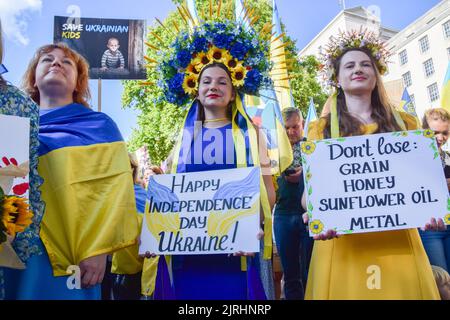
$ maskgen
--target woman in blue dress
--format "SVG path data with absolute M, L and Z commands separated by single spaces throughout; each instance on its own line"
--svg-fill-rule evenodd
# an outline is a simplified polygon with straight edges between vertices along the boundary
M 243 29 L 228 22 L 206 24 L 198 28 L 190 38 L 180 34 L 178 43 L 171 46 L 180 51 L 173 56 L 180 57 L 181 52 L 189 52 L 185 60 L 169 61 L 168 66 L 173 65 L 177 71 L 176 76 L 161 77 L 166 80 L 165 94 L 169 102 L 180 104 L 189 100 L 188 96 L 195 98 L 188 111 L 181 134 L 174 150 L 170 173 L 194 172 L 229 169 L 246 166 L 260 166 L 262 175 L 261 180 L 261 233 L 253 235 L 260 239 L 261 249 L 260 253 L 250 253 L 238 252 L 233 254 L 181 255 L 146 259 L 143 278 L 155 286 L 147 291 L 143 284 L 143 295 L 152 295 L 156 299 L 184 299 L 221 300 L 274 299 L 274 289 L 271 262 L 271 212 L 275 199 L 274 189 L 270 172 L 270 163 L 264 138 L 250 120 L 245 111 L 242 100 L 242 92 L 256 94 L 262 84 L 263 74 L 267 67 L 260 54 L 258 60 L 254 59 L 262 46 L 256 36 L 252 45 L 240 38 L 251 37 Z M 154 264 L 154 279 L 145 275 L 147 264 Z M 191 39 L 192 44 L 186 44 L 186 39 Z M 254 63 L 260 61 L 260 66 Z

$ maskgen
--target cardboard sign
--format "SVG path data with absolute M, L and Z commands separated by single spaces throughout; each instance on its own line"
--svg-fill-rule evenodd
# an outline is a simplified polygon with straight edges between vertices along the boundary
M 429 130 L 410 131 L 303 142 L 301 146 L 303 153 L 303 165 L 310 235 L 319 234 L 333 228 L 339 234 L 359 233 L 423 227 L 432 217 L 441 218 L 448 223 L 450 216 L 447 209 L 448 191 L 436 142 L 433 132 Z
M 256 236 L 259 230 L 260 190 L 260 167 L 249 167 L 247 168 L 151 176 L 148 188 L 147 204 L 142 227 L 141 237 L 140 254 L 147 252 L 164 255 L 219 254 L 232 253 L 240 251 L 249 252 L 259 252 L 259 241 Z

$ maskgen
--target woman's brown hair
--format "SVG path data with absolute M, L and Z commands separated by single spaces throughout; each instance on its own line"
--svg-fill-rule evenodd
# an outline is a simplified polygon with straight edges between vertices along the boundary
M 89 81 L 89 67 L 88 63 L 80 54 L 73 50 L 63 43 L 53 44 L 45 45 L 39 48 L 30 62 L 23 79 L 23 88 L 38 105 L 40 104 L 40 94 L 36 84 L 36 69 L 40 58 L 45 54 L 49 53 L 55 49 L 59 49 L 63 51 L 65 55 L 74 61 L 77 69 L 77 82 L 76 87 L 73 93 L 73 101 L 76 103 L 82 104 L 87 107 L 89 107 L 88 101 L 90 100 L 90 93 L 88 79 Z
M 354 51 L 360 51 L 364 53 L 369 57 L 376 76 L 376 85 L 371 95 L 372 112 L 371 116 L 378 126 L 377 133 L 397 131 L 401 131 L 401 127 L 397 123 L 392 112 L 392 107 L 389 102 L 386 91 L 372 54 L 366 48 L 349 48 L 351 49 L 344 50 L 340 57 L 336 59 L 333 66 L 336 72 L 336 78 L 338 75 L 342 58 L 347 52 Z M 349 113 L 346 103 L 345 96 L 342 88 L 338 88 L 337 103 L 337 110 L 339 122 L 339 131 L 341 136 L 349 136 L 362 135 L 361 128 L 363 124 L 361 120 Z M 323 117 L 326 119 L 326 125 L 324 131 L 324 138 L 331 138 L 331 130 L 330 126 L 331 122 L 331 114 L 329 113 Z

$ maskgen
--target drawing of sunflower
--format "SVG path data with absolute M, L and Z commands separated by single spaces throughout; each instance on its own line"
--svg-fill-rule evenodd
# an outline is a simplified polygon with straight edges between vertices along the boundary
M 450 225 L 450 213 L 448 214 L 444 217 L 444 222 L 446 225 Z
M 322 222 L 319 220 L 313 220 L 310 224 L 310 229 L 313 234 L 320 234 L 323 230 L 324 226 Z
M 424 130 L 423 133 L 424 137 L 429 138 L 433 138 L 434 136 L 434 132 L 432 130 L 428 129 Z
M 308 155 L 312 154 L 315 150 L 316 146 L 314 142 L 310 141 L 309 141 L 301 144 L 301 146 L 302 152 Z

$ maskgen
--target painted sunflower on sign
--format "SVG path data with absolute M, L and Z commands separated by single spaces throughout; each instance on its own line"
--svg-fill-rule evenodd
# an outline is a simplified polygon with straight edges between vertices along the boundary
M 302 143 L 301 148 L 302 152 L 308 155 L 312 154 L 315 150 L 316 146 L 314 142 L 310 141 Z
M 434 136 L 434 132 L 432 130 L 428 129 L 424 130 L 423 133 L 424 137 L 429 138 L 433 138 Z
M 446 225 L 450 225 L 450 213 L 448 214 L 444 217 L 444 222 Z
M 319 234 L 323 231 L 324 227 L 323 223 L 319 220 L 313 220 L 312 222 L 311 220 L 310 226 L 309 226 L 312 233 L 315 234 Z

